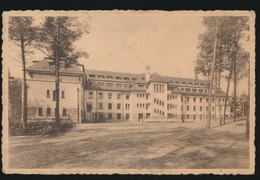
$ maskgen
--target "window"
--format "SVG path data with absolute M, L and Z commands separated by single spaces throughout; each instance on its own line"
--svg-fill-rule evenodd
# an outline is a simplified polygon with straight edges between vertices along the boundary
M 108 99 L 112 99 L 112 93 L 108 93 Z
M 126 94 L 126 100 L 129 100 L 129 94 Z
M 108 109 L 112 109 L 112 103 L 108 103 Z
M 189 102 L 189 97 L 186 98 L 187 102 Z
M 200 120 L 202 120 L 202 115 L 200 115 Z
M 103 93 L 101 92 L 99 92 L 99 99 L 103 99 Z
M 92 103 L 87 103 L 87 112 L 91 112 L 92 110 Z
M 149 94 L 146 94 L 146 100 L 148 100 L 149 96 Z
M 200 111 L 202 111 L 202 106 L 200 106 Z
M 139 104 L 137 104 L 137 109 L 139 106 Z
M 49 98 L 50 98 L 50 90 L 47 90 L 46 93 L 46 97 Z
M 183 106 L 181 106 L 181 111 L 183 111 Z
M 187 106 L 187 111 L 189 111 L 189 106 Z
M 103 103 L 99 103 L 99 109 L 103 109 Z
M 117 105 L 117 109 L 121 109 L 121 104 L 119 102 Z
M 212 111 L 216 110 L 215 109 L 215 107 L 212 107 Z
M 162 93 L 164 93 L 164 85 L 162 85 Z
M 157 99 L 157 104 L 159 104 L 159 99 Z
M 162 102 L 162 106 L 164 106 L 164 102 Z
M 214 102 L 214 97 L 212 100 L 213 104 Z
M 121 93 L 117 93 L 117 99 L 121 99 Z
M 129 117 L 129 114 L 126 114 L 126 118 L 128 121 Z
M 125 109 L 128 110 L 130 109 L 130 104 L 125 104 Z
M 42 116 L 43 115 L 42 112 L 42 108 L 38 108 L 38 116 Z
M 208 111 L 208 106 L 206 106 L 206 111 Z
M 62 91 L 62 97 L 64 100 L 65 96 L 65 91 Z
M 67 116 L 67 109 L 65 108 L 64 107 L 62 113 L 63 111 L 62 115 L 64 116 Z
M 196 102 L 196 97 L 194 97 L 193 100 L 193 102 Z
M 181 97 L 181 102 L 183 102 L 183 97 Z
M 196 106 L 193 106 L 193 111 L 196 111 Z
M 156 109 L 154 109 L 154 113 L 156 113 Z
M 146 118 L 150 118 L 150 113 L 147 113 L 146 116 Z
M 154 83 L 154 92 L 156 92 L 156 85 Z
M 112 113 L 108 113 L 108 119 L 112 119 Z
M 196 115 L 193 115 L 193 119 L 196 120 Z
M 156 98 L 154 98 L 154 103 L 156 103 Z
M 188 118 L 186 119 L 189 119 L 189 115 L 185 116 Z
M 51 108 L 47 108 L 47 114 L 45 115 L 50 116 L 51 116 Z
M 208 98 L 206 98 L 206 103 L 208 103 Z
M 159 104 L 162 105 L 162 103 L 163 102 L 159 101 Z
M 93 92 L 89 92 L 89 99 L 93 99 Z
M 56 94 L 54 89 L 53 91 L 53 101 L 57 100 L 56 99 Z
M 200 103 L 202 103 L 202 98 L 200 98 Z
M 117 114 L 117 119 L 121 119 L 121 114 Z

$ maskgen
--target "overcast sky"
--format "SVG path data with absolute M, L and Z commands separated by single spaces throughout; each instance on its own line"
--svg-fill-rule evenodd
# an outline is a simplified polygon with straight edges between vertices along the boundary
M 80 63 L 84 64 L 86 69 L 91 69 L 113 71 L 135 73 L 144 73 L 146 64 L 151 66 L 151 72 L 156 72 L 161 75 L 194 78 L 194 69 L 196 57 L 199 50 L 197 49 L 199 33 L 202 33 L 206 30 L 202 24 L 202 17 L 198 15 L 183 15 L 165 12 L 155 13 L 149 12 L 136 12 L 138 13 L 120 11 L 120 12 L 100 12 L 91 11 L 86 14 L 88 18 L 90 27 L 90 33 L 83 36 L 76 44 L 78 49 L 87 51 L 89 55 L 89 59 L 80 59 Z M 21 75 L 21 69 L 14 60 L 10 69 L 12 75 Z M 36 60 L 41 60 L 44 56 L 37 52 L 32 58 Z M 37 20 L 41 20 L 38 16 Z M 13 45 L 8 46 L 13 48 Z

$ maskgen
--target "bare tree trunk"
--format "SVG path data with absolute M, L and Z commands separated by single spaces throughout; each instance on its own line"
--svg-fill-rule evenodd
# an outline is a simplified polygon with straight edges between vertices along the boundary
M 231 64 L 230 73 L 228 79 L 228 83 L 226 93 L 225 102 L 224 107 L 224 111 L 223 124 L 225 124 L 226 116 L 226 111 L 228 96 L 229 92 L 230 82 L 232 77 L 233 67 L 233 58 Z
M 60 118 L 59 107 L 60 103 L 59 98 L 60 97 L 59 94 L 59 71 L 60 65 L 59 48 L 59 40 L 57 40 L 57 42 L 55 50 L 56 51 L 55 54 L 55 64 L 56 80 L 55 84 L 56 88 L 55 92 L 56 96 L 56 103 L 55 116 L 56 122 L 58 129 L 58 133 L 60 129 Z M 57 25 L 58 39 L 59 37 L 59 25 L 58 16 L 57 18 Z
M 222 109 L 220 96 L 220 92 L 221 88 L 220 87 L 221 81 L 221 77 L 222 61 L 222 54 L 220 54 L 219 64 L 218 79 L 218 108 L 219 112 L 220 126 L 222 125 L 222 115 L 221 111 Z M 222 43 L 220 46 L 220 52 L 222 49 Z
M 235 123 L 236 119 L 236 115 L 237 117 L 236 113 L 237 103 L 236 104 L 237 99 L 236 101 L 237 92 L 236 94 L 237 86 L 237 79 L 236 72 L 237 74 L 236 69 L 236 52 L 234 55 L 233 67 L 234 65 L 233 69 L 234 67 L 234 74 L 233 72 L 234 76 L 234 96 L 233 111 L 233 120 Z
M 250 129 L 249 131 L 250 119 L 250 61 L 249 59 L 248 75 L 248 94 L 247 109 L 246 124 L 246 138 L 249 139 L 249 135 Z
M 211 103 L 212 99 L 211 101 L 212 91 L 212 87 L 214 76 L 215 67 L 216 55 L 216 48 L 217 40 L 218 24 L 218 17 L 217 20 L 216 24 L 215 39 L 214 45 L 213 56 L 213 63 L 212 61 L 213 65 L 212 63 L 211 76 L 209 86 L 209 93 L 208 108 L 208 115 L 207 126 L 205 127 L 210 128 L 211 116 Z
M 22 36 L 21 38 L 21 42 L 20 40 L 21 46 L 21 53 L 23 65 L 23 85 L 24 83 L 23 90 L 23 129 L 25 129 L 27 125 L 27 90 L 26 73 L 26 62 L 25 57 L 24 40 Z
M 218 87 L 217 82 L 217 72 L 215 69 L 215 89 L 214 102 L 214 119 L 216 122 L 216 109 L 217 95 L 217 85 Z

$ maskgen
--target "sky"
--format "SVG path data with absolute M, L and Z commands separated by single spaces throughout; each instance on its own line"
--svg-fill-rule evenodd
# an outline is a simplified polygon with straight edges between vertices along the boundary
M 176 76 L 190 78 L 195 78 L 194 73 L 194 69 L 196 57 L 199 51 L 197 48 L 198 42 L 198 36 L 206 30 L 202 23 L 202 17 L 198 15 L 178 14 L 166 12 L 162 12 L 154 13 L 150 11 L 145 12 L 121 11 L 116 12 L 112 11 L 108 12 L 100 12 L 91 11 L 82 15 L 81 18 L 86 19 L 91 27 L 88 34 L 86 34 L 75 44 L 79 50 L 87 51 L 89 55 L 88 59 L 82 58 L 78 61 L 85 66 L 85 69 L 90 69 L 111 71 L 135 73 L 145 73 L 145 66 L 150 65 L 151 73 L 156 72 L 161 75 L 170 76 Z M 15 50 L 10 56 L 11 66 L 10 70 L 11 74 L 18 76 L 22 74 L 21 69 L 16 61 L 12 61 L 15 57 Z M 31 58 L 35 60 L 41 60 L 44 56 L 40 52 L 36 52 Z M 42 19 L 35 16 L 37 22 Z M 11 50 L 15 45 L 9 44 Z M 243 88 L 239 91 L 243 92 Z

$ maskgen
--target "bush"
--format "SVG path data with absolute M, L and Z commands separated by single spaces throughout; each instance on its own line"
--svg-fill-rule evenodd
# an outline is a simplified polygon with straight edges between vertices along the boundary
M 49 136 L 54 136 L 65 133 L 71 129 L 75 126 L 75 123 L 71 122 L 61 122 L 60 127 L 60 129 L 58 128 L 56 123 L 54 122 L 47 122 L 44 121 L 40 122 L 34 122 L 28 123 L 26 128 L 24 129 L 22 128 L 22 124 L 18 123 L 12 124 L 10 126 L 10 134 L 13 136 L 32 136 L 36 135 Z

